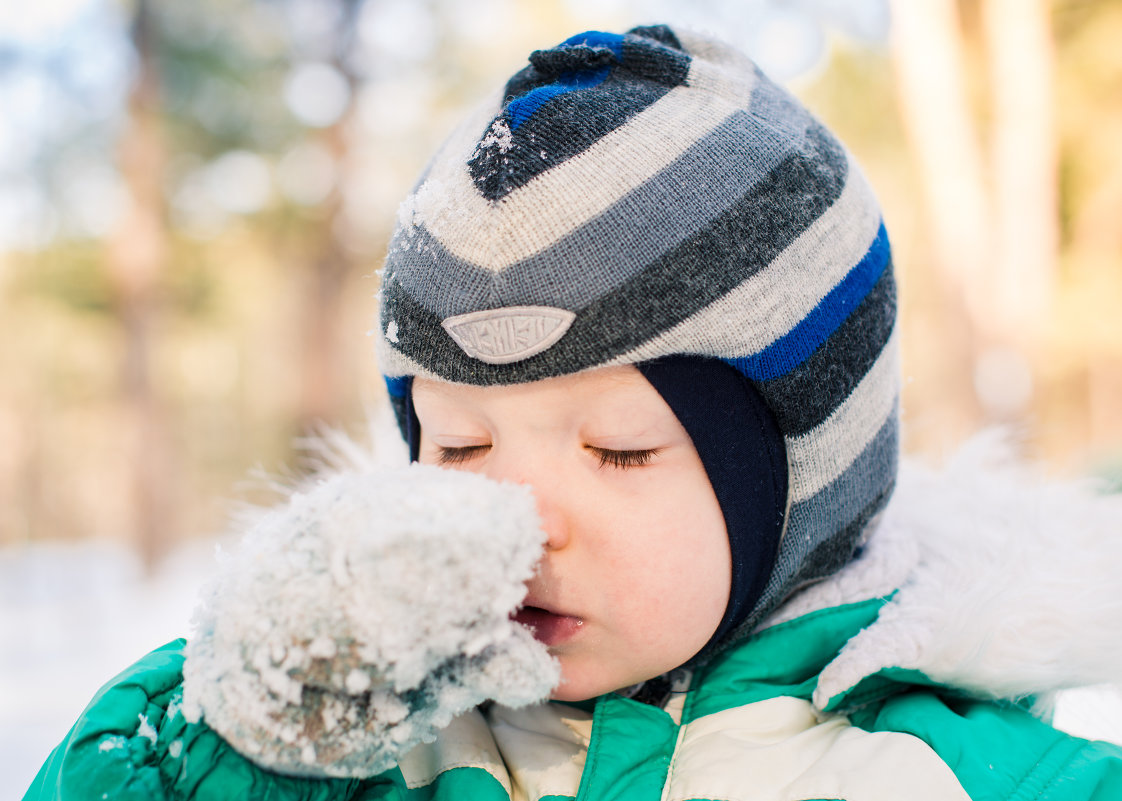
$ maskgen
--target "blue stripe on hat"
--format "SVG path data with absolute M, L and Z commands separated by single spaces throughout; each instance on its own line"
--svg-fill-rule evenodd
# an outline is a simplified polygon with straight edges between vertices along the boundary
M 530 118 L 543 105 L 554 98 L 577 90 L 595 87 L 604 81 L 611 71 L 611 67 L 607 66 L 591 72 L 587 71 L 574 72 L 564 75 L 558 82 L 537 88 L 509 103 L 507 110 L 511 131 L 516 130 Z
M 526 94 L 511 101 L 506 109 L 511 130 L 516 130 L 524 123 L 543 105 L 553 98 L 573 91 L 595 87 L 604 81 L 613 68 L 609 65 L 593 71 L 583 70 L 574 70 L 562 74 L 557 82 L 536 88 Z M 622 58 L 623 48 L 623 36 L 595 31 L 588 31 L 569 38 L 558 47 L 584 46 L 596 48 L 607 48 L 613 51 L 617 59 Z
M 590 30 L 571 36 L 558 46 L 563 47 L 569 47 L 583 45 L 590 47 L 603 47 L 611 49 L 619 58 L 622 54 L 624 35 L 599 31 Z
M 484 198 L 495 201 L 530 182 L 534 177 L 579 154 L 687 81 L 691 60 L 668 28 L 638 28 L 622 36 L 592 31 L 573 37 L 556 47 L 531 53 L 530 65 L 511 78 L 504 90 L 504 108 L 482 137 L 468 166 L 475 184 Z
M 890 262 L 890 248 L 883 221 L 873 242 L 863 258 L 794 328 L 758 353 L 745 357 L 725 360 L 753 381 L 766 381 L 782 376 L 803 362 L 841 325 L 872 289 Z

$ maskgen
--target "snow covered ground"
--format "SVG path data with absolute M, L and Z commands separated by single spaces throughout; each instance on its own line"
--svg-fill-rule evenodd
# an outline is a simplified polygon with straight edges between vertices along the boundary
M 198 542 L 175 553 L 151 579 L 145 579 L 135 555 L 123 547 L 103 544 L 37 546 L 33 548 L 0 549 L 0 799 L 19 799 L 52 748 L 59 742 L 93 694 L 107 680 L 149 650 L 189 633 L 189 621 L 199 587 L 212 567 L 215 542 Z M 1071 691 L 1062 699 L 1056 722 L 1065 729 L 1084 736 L 1122 742 L 1122 696 L 1116 687 Z
M 145 580 L 139 560 L 125 547 L 105 544 L 61 545 L 0 549 L 0 799 L 20 798 L 51 749 L 59 742 L 95 692 L 106 681 L 148 651 L 188 632 L 188 623 L 200 583 L 214 561 L 214 542 L 203 542 L 176 552 L 152 580 Z

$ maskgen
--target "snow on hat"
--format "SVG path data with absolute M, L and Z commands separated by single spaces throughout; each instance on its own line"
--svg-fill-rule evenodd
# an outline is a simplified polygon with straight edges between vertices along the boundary
M 707 356 L 733 366 L 764 401 L 781 431 L 787 464 L 786 517 L 771 573 L 729 640 L 744 632 L 799 585 L 834 572 L 850 559 L 870 518 L 885 505 L 894 484 L 898 449 L 898 367 L 894 285 L 889 246 L 876 198 L 847 151 L 806 109 L 736 50 L 709 38 L 653 25 L 619 35 L 590 31 L 530 56 L 530 65 L 512 77 L 502 95 L 479 107 L 439 150 L 401 210 L 386 262 L 381 292 L 379 360 L 403 429 L 409 429 L 409 379 L 414 376 L 478 385 L 518 384 L 607 365 L 638 364 L 673 355 Z

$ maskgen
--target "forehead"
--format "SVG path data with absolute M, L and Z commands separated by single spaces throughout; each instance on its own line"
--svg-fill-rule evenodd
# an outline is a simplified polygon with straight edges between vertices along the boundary
M 514 413 L 544 415 L 606 415 L 615 416 L 635 414 L 674 416 L 659 394 L 634 366 L 626 365 L 600 368 L 570 375 L 521 384 L 492 386 L 477 386 L 444 382 L 418 377 L 413 382 L 413 398 L 421 414 L 429 410 L 452 410 L 477 411 L 501 415 Z

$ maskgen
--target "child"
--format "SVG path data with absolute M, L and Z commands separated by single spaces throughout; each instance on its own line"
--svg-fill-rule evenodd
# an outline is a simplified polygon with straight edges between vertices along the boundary
M 83 716 L 86 726 L 99 712 L 113 723 L 87 729 L 86 739 L 117 726 L 137 753 L 119 797 L 532 799 L 1036 799 L 1122 798 L 1122 749 L 1062 735 L 1032 714 L 1033 695 L 1117 675 L 1117 651 L 1063 635 L 1066 584 L 1048 578 L 1058 564 L 1081 572 L 1080 580 L 1095 572 L 1076 540 L 1059 541 L 1064 554 L 1052 563 L 1007 502 L 995 514 L 994 497 L 1021 498 L 1002 483 L 965 475 L 965 491 L 920 477 L 897 484 L 898 364 L 892 260 L 875 198 L 847 152 L 806 110 L 725 45 L 662 26 L 637 28 L 622 36 L 590 32 L 533 55 L 502 95 L 484 106 L 438 152 L 403 209 L 382 280 L 380 363 L 413 460 L 531 486 L 544 530 L 546 547 L 515 619 L 530 628 L 561 664 L 552 702 L 515 709 L 487 703 L 444 728 L 433 743 L 406 752 L 395 768 L 365 779 L 331 780 L 281 776 L 240 757 L 202 720 L 172 738 L 141 730 L 104 699 L 131 691 L 141 708 L 140 728 L 163 719 L 183 661 L 175 647 L 151 655 L 117 680 Z M 97 754 L 73 734 L 50 759 L 28 797 L 81 798 L 81 776 L 97 772 Z M 1065 495 L 1072 533 L 1117 524 L 1117 507 Z M 984 593 L 978 593 L 968 550 L 984 531 L 1006 570 L 987 556 Z M 1024 596 L 1005 592 L 1016 583 L 1014 566 L 1031 554 L 1033 588 Z M 1116 589 L 1091 614 L 1098 625 L 1118 622 Z M 1042 606 L 1019 609 L 1034 592 L 1047 598 Z

